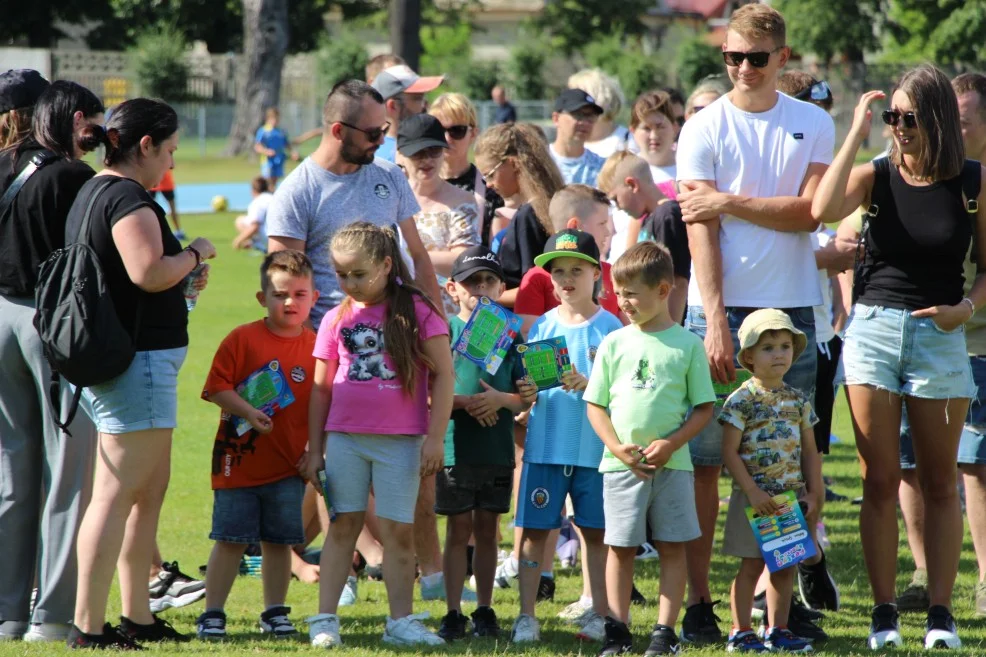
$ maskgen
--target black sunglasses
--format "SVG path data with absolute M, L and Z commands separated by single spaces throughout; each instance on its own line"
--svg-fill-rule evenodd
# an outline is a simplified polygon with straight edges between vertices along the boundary
M 354 125 L 339 120 L 340 124 L 358 131 L 364 133 L 367 137 L 369 141 L 374 142 L 378 141 L 389 129 L 391 125 L 390 122 L 385 123 L 384 125 L 378 128 L 364 129 Z
M 723 58 L 727 66 L 739 67 L 746 59 L 754 68 L 762 68 L 767 66 L 771 54 L 783 48 L 782 46 L 768 52 L 764 51 L 751 52 L 723 51 Z
M 915 112 L 910 112 L 902 113 L 897 110 L 890 109 L 882 111 L 882 119 L 884 123 L 890 126 L 897 126 L 902 118 L 904 126 L 909 129 L 913 129 L 917 127 L 917 122 Z
M 445 132 L 454 140 L 461 140 L 467 136 L 470 126 L 466 125 L 453 125 L 444 128 Z

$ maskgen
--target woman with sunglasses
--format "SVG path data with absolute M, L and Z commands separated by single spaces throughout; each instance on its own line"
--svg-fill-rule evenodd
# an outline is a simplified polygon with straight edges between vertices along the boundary
M 980 164 L 965 160 L 957 99 L 946 75 L 930 65 L 905 72 L 883 113 L 883 121 L 894 128 L 890 156 L 853 168 L 856 153 L 870 132 L 871 104 L 886 97 L 882 91 L 866 92 L 857 104 L 851 131 L 815 194 L 811 213 L 820 221 L 837 221 L 861 205 L 870 207 L 863 228 L 854 285 L 855 304 L 846 329 L 843 356 L 846 386 L 862 469 L 864 497 L 860 517 L 862 546 L 874 599 L 869 647 L 875 650 L 902 643 L 895 597 L 898 536 L 896 505 L 901 476 L 899 442 L 902 407 L 906 405 L 926 513 L 925 545 L 930 603 L 925 648 L 959 648 L 961 644 L 950 609 L 961 549 L 962 521 L 957 489 L 957 451 L 964 420 L 975 392 L 962 325 L 986 302 L 986 279 L 980 270 L 967 297 L 963 297 L 963 264 L 975 231 L 978 262 L 986 262 L 986 209 L 986 191 L 968 199 L 965 189 L 986 189 Z
M 484 246 L 489 246 L 493 235 L 505 228 L 508 220 L 499 218 L 497 211 L 504 207 L 504 199 L 486 182 L 476 166 L 470 162 L 470 151 L 478 136 L 478 120 L 475 108 L 465 95 L 458 93 L 446 93 L 439 96 L 430 106 L 429 113 L 441 122 L 448 145 L 441 176 L 449 183 L 472 194 L 478 209 L 477 230 Z

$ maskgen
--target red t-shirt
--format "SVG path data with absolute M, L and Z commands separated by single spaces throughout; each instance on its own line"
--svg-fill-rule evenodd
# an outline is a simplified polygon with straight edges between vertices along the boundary
M 175 191 L 175 185 L 172 172 L 168 169 L 165 173 L 160 182 L 154 187 L 149 190 L 149 191 L 153 192 Z
M 272 415 L 273 429 L 268 435 L 251 430 L 239 437 L 228 413 L 223 410 L 214 445 L 212 463 L 212 485 L 214 489 L 251 487 L 277 481 L 297 474 L 296 465 L 306 447 L 308 439 L 308 406 L 316 361 L 312 354 L 315 343 L 315 333 L 305 328 L 300 336 L 292 338 L 278 337 L 266 327 L 263 319 L 235 328 L 221 343 L 215 356 L 202 393 L 202 398 L 208 400 L 209 396 L 222 391 L 233 390 L 253 373 L 276 359 L 296 400 Z
M 518 315 L 540 316 L 558 306 L 560 302 L 555 294 L 551 277 L 545 269 L 535 266 L 528 270 L 521 281 L 513 310 Z M 603 261 L 601 265 L 602 277 L 602 291 L 598 299 L 600 306 L 613 314 L 625 324 L 625 317 L 621 311 L 613 287 L 610 263 Z

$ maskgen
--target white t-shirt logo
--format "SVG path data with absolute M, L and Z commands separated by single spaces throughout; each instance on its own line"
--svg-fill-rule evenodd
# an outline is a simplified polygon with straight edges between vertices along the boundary
M 390 194 L 389 188 L 385 185 L 381 183 L 377 183 L 374 188 L 374 193 L 378 198 L 383 199 L 389 198 Z

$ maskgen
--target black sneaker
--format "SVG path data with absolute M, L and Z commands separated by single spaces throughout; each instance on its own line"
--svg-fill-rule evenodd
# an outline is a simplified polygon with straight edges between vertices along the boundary
M 465 637 L 468 623 L 468 618 L 459 611 L 455 610 L 450 610 L 443 618 L 437 634 L 447 642 L 457 639 L 461 639 Z
M 376 581 L 383 581 L 383 573 L 382 564 L 374 565 L 367 564 L 364 569 L 364 573 L 369 580 Z
M 149 585 L 150 601 L 150 611 L 155 614 L 159 613 L 169 608 L 179 608 L 198 601 L 205 596 L 205 582 L 190 577 L 179 570 L 178 562 L 166 562 L 162 564 L 162 569 Z
M 126 650 L 143 650 L 144 648 L 108 623 L 105 623 L 102 634 L 90 634 L 84 633 L 72 623 L 66 643 L 70 649 L 103 649 Z
M 956 649 L 961 647 L 961 641 L 957 633 L 955 621 L 949 610 L 941 605 L 934 605 L 929 608 L 927 617 L 926 626 L 925 649 Z
M 809 609 L 800 604 L 801 603 L 793 600 L 790 608 L 788 622 L 788 628 L 790 632 L 810 643 L 823 642 L 827 640 L 828 636 L 824 630 L 816 624 Z
M 837 585 L 827 569 L 825 557 L 823 552 L 821 561 L 813 565 L 807 565 L 803 562 L 798 564 L 798 587 L 802 602 L 811 609 L 825 609 L 837 612 L 840 606 L 840 597 Z
M 673 628 L 660 624 L 656 624 L 651 634 L 651 640 L 649 645 L 644 653 L 645 657 L 655 657 L 658 655 L 671 655 L 678 654 L 680 650 L 680 646 L 678 638 Z
M 476 637 L 497 637 L 501 632 L 496 615 L 492 607 L 480 606 L 471 614 L 471 618 L 473 627 L 473 635 Z
M 714 607 L 719 601 L 706 602 L 701 598 L 699 602 L 687 608 L 682 623 L 682 631 L 680 639 L 683 643 L 706 644 L 718 643 L 722 641 L 723 635 L 718 625 L 719 619 L 714 612 Z
M 178 642 L 190 642 L 191 637 L 180 633 L 168 622 L 155 616 L 152 624 L 146 625 L 138 624 L 126 617 L 121 617 L 119 631 L 133 641 L 154 642 L 163 642 L 167 641 Z
M 541 575 L 538 587 L 536 600 L 537 602 L 546 601 L 553 601 L 556 587 L 556 584 L 553 578 L 548 577 Z
M 205 612 L 198 617 L 196 621 L 196 626 L 198 639 L 220 641 L 226 639 L 226 615 L 223 611 L 215 610 Z
M 825 491 L 825 502 L 844 502 L 849 500 L 848 496 L 843 495 L 836 492 L 828 486 L 826 486 Z
M 291 608 L 286 606 L 277 606 L 269 609 L 261 614 L 260 619 L 260 625 L 261 633 L 271 635 L 275 638 L 284 638 L 295 635 L 297 631 L 287 616 L 291 613 Z
M 641 605 L 639 606 L 647 605 L 648 601 L 643 595 L 636 587 L 635 583 L 633 583 L 631 593 L 631 599 L 630 601 L 632 605 Z
M 627 625 L 611 617 L 607 616 L 604 623 L 605 633 L 605 638 L 603 646 L 600 652 L 598 653 L 598 657 L 607 657 L 615 655 L 622 655 L 631 652 L 632 648 L 632 636 Z

